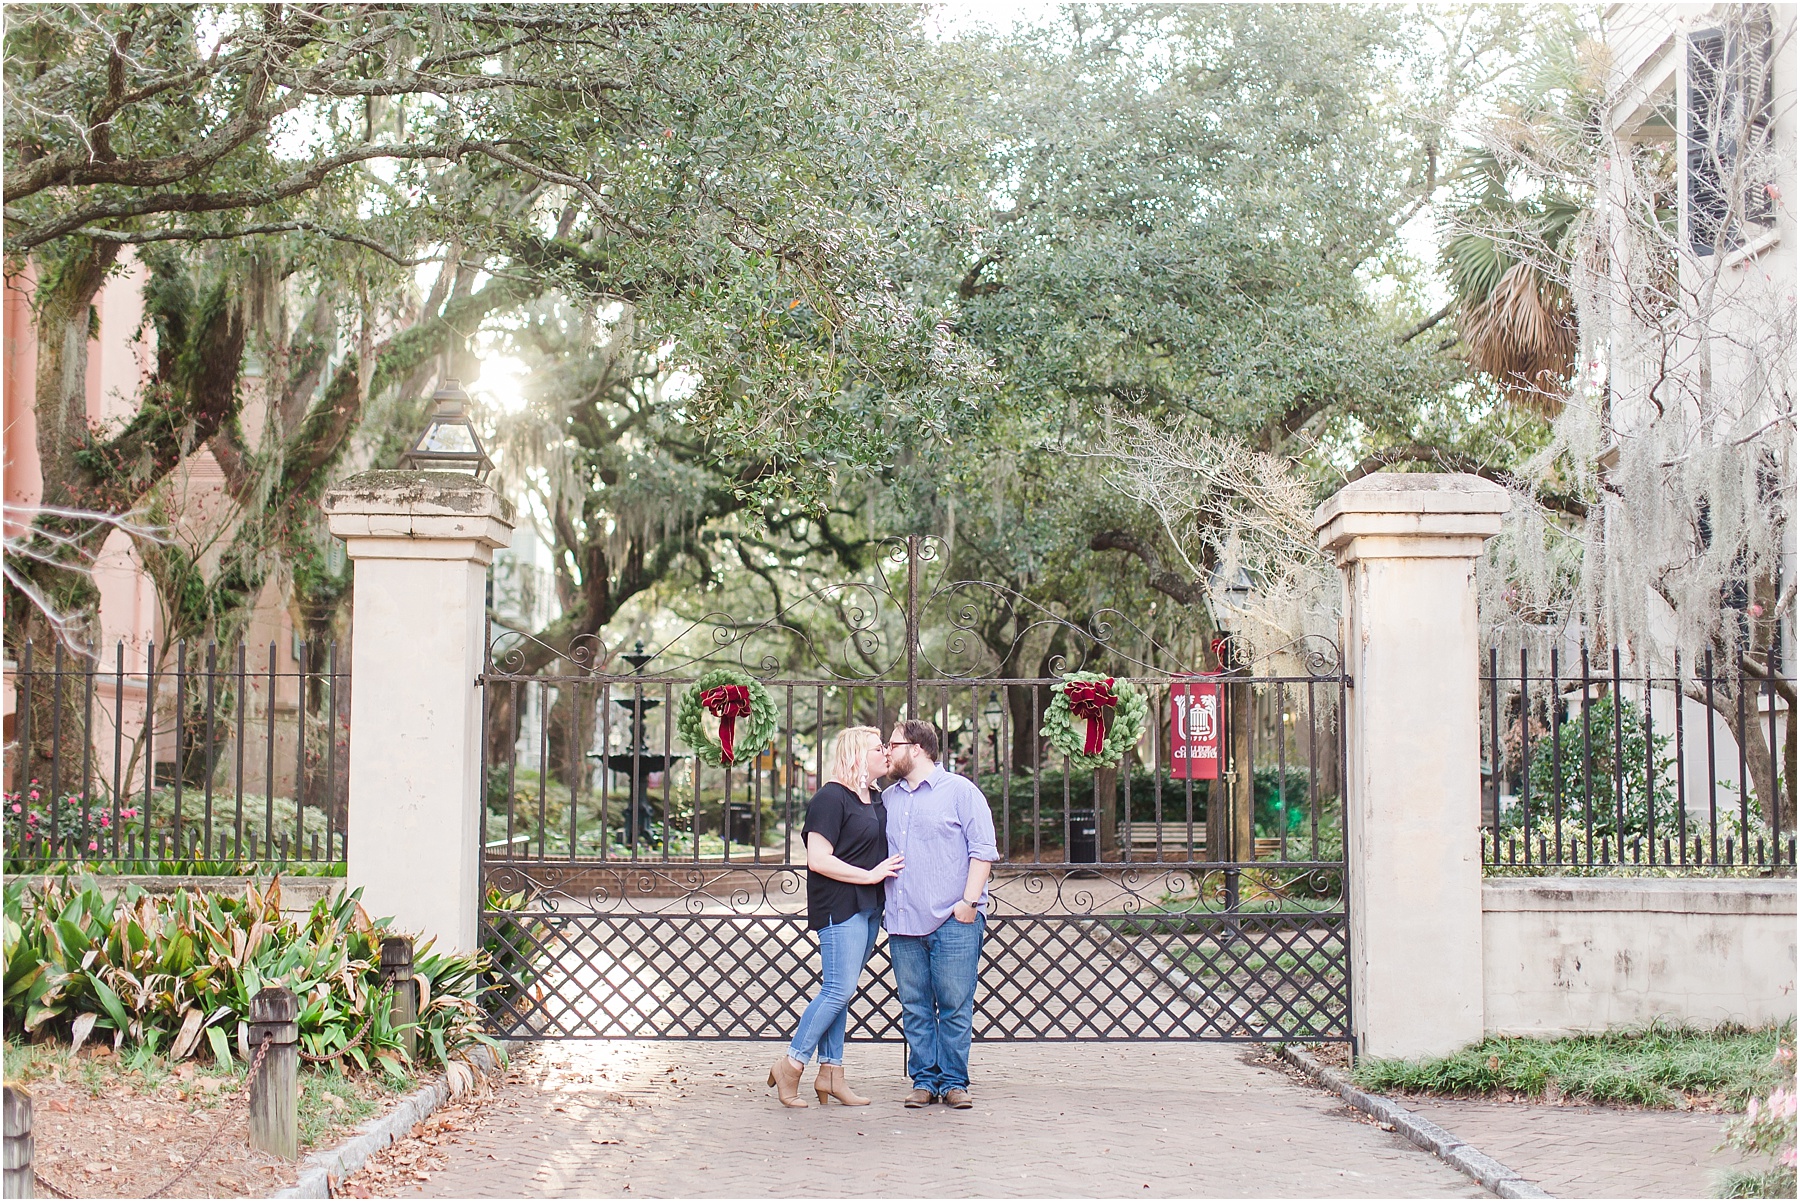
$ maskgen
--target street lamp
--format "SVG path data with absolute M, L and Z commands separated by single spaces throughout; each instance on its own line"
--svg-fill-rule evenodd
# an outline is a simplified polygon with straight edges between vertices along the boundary
M 1223 565 L 1215 568 L 1211 578 L 1212 589 L 1225 595 L 1227 609 L 1234 613 L 1244 613 L 1255 591 L 1253 580 L 1240 563 L 1229 579 L 1225 579 Z M 1235 649 L 1230 631 L 1221 624 L 1217 630 L 1213 643 L 1213 649 L 1222 670 L 1234 667 Z
M 999 770 L 1000 754 L 998 744 L 998 735 L 1002 720 L 1003 713 L 997 690 L 991 690 L 989 698 L 983 712 L 984 723 L 989 733 L 992 750 L 992 759 L 995 770 Z
M 470 398 L 456 378 L 444 378 L 433 396 L 434 410 L 428 423 L 414 443 L 400 458 L 403 469 L 448 471 L 473 475 L 477 481 L 484 481 L 494 465 L 484 448 L 467 411 Z

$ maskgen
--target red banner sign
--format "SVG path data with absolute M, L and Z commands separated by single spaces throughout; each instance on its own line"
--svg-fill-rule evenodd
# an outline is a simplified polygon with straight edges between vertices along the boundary
M 1175 779 L 1213 780 L 1219 778 L 1220 757 L 1220 692 L 1217 683 L 1197 681 L 1177 682 L 1171 685 L 1171 752 L 1172 774 Z

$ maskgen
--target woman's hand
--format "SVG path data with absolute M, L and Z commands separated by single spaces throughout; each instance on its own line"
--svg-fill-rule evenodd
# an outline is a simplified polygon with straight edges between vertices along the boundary
M 867 878 L 864 884 L 876 884 L 899 874 L 903 867 L 903 855 L 896 854 L 888 857 L 872 869 L 867 870 Z

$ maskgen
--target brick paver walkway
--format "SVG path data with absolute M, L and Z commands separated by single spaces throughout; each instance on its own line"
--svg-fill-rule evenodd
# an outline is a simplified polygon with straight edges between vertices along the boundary
M 1484 1197 L 1486 1191 L 1402 1138 L 1358 1118 L 1335 1097 L 1299 1084 L 1242 1046 L 1214 1044 L 988 1044 L 975 1047 L 976 1110 L 906 1110 L 898 1103 L 906 1088 L 898 1046 L 851 1045 L 849 1079 L 876 1103 L 868 1108 L 782 1109 L 763 1082 L 779 1046 L 771 1043 L 582 1043 L 547 1044 L 527 1052 L 472 1128 L 436 1142 L 427 1181 L 412 1181 L 404 1196 L 655 1196 L 1168 1197 L 1175 1196 Z
M 1720 1114 L 1581 1106 L 1563 1106 L 1411 1097 L 1398 1100 L 1506 1165 L 1558 1198 L 1703 1198 L 1715 1196 L 1717 1181 L 1730 1169 L 1745 1163 L 1735 1152 L 1717 1152 L 1728 1117 Z

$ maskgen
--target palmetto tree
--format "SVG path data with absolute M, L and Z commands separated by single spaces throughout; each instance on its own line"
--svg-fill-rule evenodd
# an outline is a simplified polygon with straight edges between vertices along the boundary
M 1441 253 L 1457 305 L 1460 339 L 1465 357 L 1514 403 L 1551 417 L 1558 413 L 1575 373 L 1579 337 L 1574 303 L 1566 285 L 1572 260 L 1582 252 L 1581 229 L 1593 202 L 1591 129 L 1603 99 L 1603 59 L 1577 29 L 1539 42 L 1481 144 L 1470 149 L 1454 173 Z
M 1551 417 L 1557 413 L 1574 372 L 1578 341 L 1571 296 L 1563 283 L 1544 266 L 1560 256 L 1585 208 L 1583 200 L 1567 195 L 1512 196 L 1507 187 L 1507 173 L 1497 154 L 1485 149 L 1471 155 L 1459 173 L 1458 185 L 1473 201 L 1456 214 L 1459 222 L 1478 217 L 1485 228 L 1457 233 L 1444 245 L 1442 255 L 1457 303 L 1460 341 L 1470 364 L 1491 379 L 1511 401 Z

